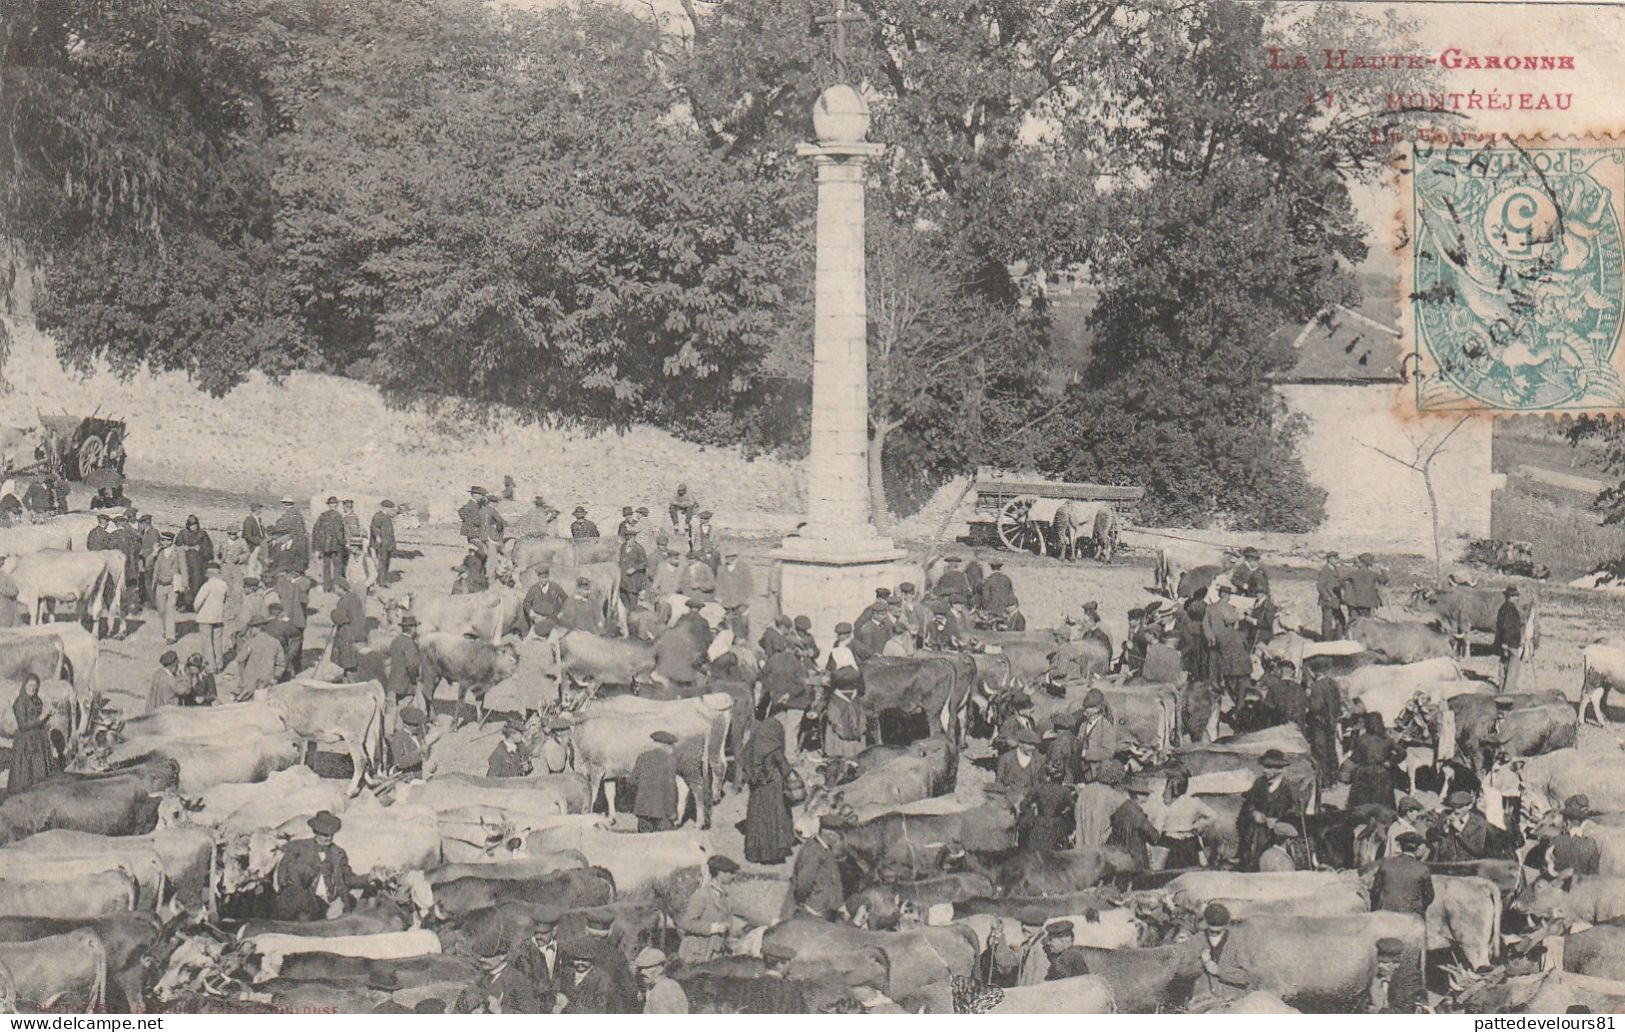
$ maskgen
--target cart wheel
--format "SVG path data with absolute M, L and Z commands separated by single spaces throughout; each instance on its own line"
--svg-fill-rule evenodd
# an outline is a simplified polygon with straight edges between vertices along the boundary
M 999 538 L 1006 547 L 1015 551 L 1034 552 L 1039 555 L 1046 555 L 1046 545 L 1042 529 L 1030 520 L 1030 511 L 1035 501 L 1031 498 L 1018 498 L 1007 504 L 999 514 L 997 526 Z
M 92 435 L 86 437 L 81 444 L 78 451 L 78 462 L 79 474 L 82 479 L 89 470 L 100 468 L 105 454 L 104 443 L 100 437 Z

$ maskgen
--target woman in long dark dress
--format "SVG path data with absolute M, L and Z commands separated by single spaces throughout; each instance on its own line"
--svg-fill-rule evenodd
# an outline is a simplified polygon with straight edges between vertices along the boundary
M 39 697 L 40 679 L 29 673 L 24 679 L 12 707 L 18 730 L 13 741 L 7 795 L 14 794 L 58 772 L 47 726 L 48 719 L 43 701 Z
M 786 782 L 791 770 L 785 756 L 784 726 L 776 719 L 769 718 L 757 723 L 745 747 L 742 765 L 750 787 L 745 820 L 744 851 L 747 860 L 754 863 L 777 864 L 784 862 L 793 851 L 796 839 L 789 804 L 785 795 Z
M 1364 804 L 1378 804 L 1392 811 L 1396 806 L 1393 766 L 1399 748 L 1387 735 L 1382 715 L 1374 712 L 1365 714 L 1365 728 L 1355 740 L 1350 751 L 1353 768 L 1347 805 L 1350 811 Z
M 185 594 L 186 605 L 190 610 L 194 598 L 204 582 L 206 564 L 214 559 L 214 547 L 208 534 L 201 530 L 199 518 L 195 515 L 189 515 L 184 529 L 176 535 L 174 545 L 181 550 L 186 565 L 187 583 Z

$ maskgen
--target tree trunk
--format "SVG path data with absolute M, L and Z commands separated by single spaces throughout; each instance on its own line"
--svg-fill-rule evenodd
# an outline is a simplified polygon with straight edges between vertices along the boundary
M 882 531 L 888 530 L 894 525 L 886 498 L 883 463 L 885 442 L 895 424 L 877 421 L 868 447 L 868 471 L 871 519 L 875 526 Z

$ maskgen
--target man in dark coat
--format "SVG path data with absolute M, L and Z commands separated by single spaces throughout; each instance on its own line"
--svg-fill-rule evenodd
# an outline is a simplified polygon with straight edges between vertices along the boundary
M 1009 576 L 1002 571 L 1003 562 L 995 559 L 988 562 L 992 572 L 985 577 L 980 588 L 979 609 L 988 616 L 1002 616 L 1016 601 L 1013 584 Z
M 399 633 L 392 639 L 387 647 L 388 671 L 385 687 L 396 700 L 421 693 L 422 659 L 416 636 L 418 624 L 416 617 L 409 613 L 401 616 Z
M 1359 565 L 1345 574 L 1341 591 L 1341 596 L 1350 620 L 1370 616 L 1382 605 L 1380 586 L 1388 583 L 1388 573 L 1374 566 L 1374 556 L 1370 553 L 1362 553 L 1358 558 Z
M 1371 890 L 1371 909 L 1415 914 L 1424 917 L 1435 896 L 1435 890 L 1430 869 L 1417 855 L 1424 844 L 1423 837 L 1413 832 L 1403 832 L 1396 838 L 1398 853 L 1384 858 L 1378 864 Z
M 561 970 L 566 964 L 556 933 L 556 923 L 546 917 L 538 917 L 530 935 L 518 943 L 509 951 L 506 964 L 493 987 L 501 1001 L 502 1012 L 506 1014 L 541 1014 L 554 1012 L 558 984 L 565 975 Z
M 1342 705 L 1339 688 L 1330 676 L 1314 676 L 1309 680 L 1306 713 L 1306 732 L 1317 773 L 1324 784 L 1331 784 L 1340 766 L 1337 750 L 1337 741 Z
M 672 685 L 691 686 L 701 677 L 697 668 L 706 650 L 696 644 L 689 630 L 680 626 L 672 626 L 664 630 L 654 643 L 653 654 L 656 677 Z
M 860 662 L 880 656 L 892 634 L 893 627 L 889 605 L 881 605 L 881 613 L 860 626 L 855 626 L 851 644 L 852 653 Z
M 1402 961 L 1405 950 L 1403 940 L 1391 937 L 1385 937 L 1377 941 L 1371 979 L 1363 1012 L 1374 1014 L 1416 1014 L 1426 1002 L 1425 990 L 1419 971 L 1405 970 Z
M 1276 611 L 1268 575 L 1259 564 L 1261 553 L 1257 548 L 1249 546 L 1243 550 L 1241 562 L 1231 570 L 1231 580 L 1238 595 L 1259 599 L 1251 613 L 1252 625 L 1249 644 L 1266 643 L 1272 638 Z
M 1517 606 L 1518 590 L 1514 585 L 1505 588 L 1505 598 L 1497 613 L 1493 646 L 1500 660 L 1501 668 L 1501 693 L 1516 693 L 1522 658 L 1522 649 L 1524 628 L 1522 615 Z
M 1346 627 L 1346 620 L 1343 609 L 1342 589 L 1344 582 L 1344 575 L 1338 564 L 1339 552 L 1330 551 L 1325 554 L 1325 563 L 1318 573 L 1316 581 L 1317 601 L 1321 616 L 1320 640 L 1327 641 L 1342 638 Z
M 87 551 L 109 550 L 115 547 L 112 540 L 112 534 L 111 515 L 100 511 L 96 515 L 97 525 L 88 532 L 85 547 Z
M 569 629 L 585 631 L 602 636 L 606 629 L 602 601 L 595 596 L 590 578 L 582 576 L 577 579 L 574 593 L 567 599 L 559 616 L 560 624 Z
M 635 524 L 622 524 L 620 536 L 621 543 L 619 561 L 621 575 L 620 590 L 622 602 L 629 613 L 637 608 L 643 591 L 648 583 L 648 555 L 635 538 L 636 528 Z
M 587 511 L 585 507 L 579 505 L 574 509 L 572 514 L 574 518 L 570 530 L 572 540 L 585 540 L 596 539 L 600 537 L 599 531 L 595 523 L 587 518 Z
M 531 633 L 538 637 L 546 637 L 558 626 L 564 609 L 569 597 L 565 590 L 551 578 L 551 566 L 545 563 L 535 568 L 539 579 L 527 590 L 522 605 L 523 611 L 531 626 Z
M 1451 792 L 1446 801 L 1448 812 L 1445 819 L 1435 827 L 1432 859 L 1439 862 L 1455 862 L 1488 858 L 1489 827 L 1485 816 L 1473 808 L 1474 796 L 1463 789 Z
M 1020 802 L 1017 821 L 1018 845 L 1033 852 L 1046 853 L 1063 850 L 1071 836 L 1075 795 L 1072 789 L 1061 782 L 1063 773 L 1060 765 L 1051 760 L 1044 763 L 1040 783 L 1033 787 Z
M 331 495 L 326 502 L 326 508 L 318 517 L 311 531 L 311 544 L 314 551 L 321 559 L 321 577 L 324 591 L 333 592 L 335 579 L 343 576 L 346 564 L 348 542 L 342 516 L 339 510 L 339 498 Z
M 1277 821 L 1298 822 L 1301 818 L 1303 808 L 1292 785 L 1285 780 L 1284 772 L 1291 763 L 1279 749 L 1266 750 L 1260 761 L 1265 770 L 1242 797 L 1237 829 L 1240 843 L 1239 868 L 1248 871 L 1256 871 L 1259 858 L 1270 846 L 1270 825 Z
M 996 783 L 1005 789 L 1013 800 L 1018 800 L 1041 782 L 1044 765 L 1043 759 L 1038 753 L 1041 740 L 1038 734 L 1029 728 L 1023 727 L 1014 733 L 1014 747 L 1008 750 L 1000 757 L 996 766 Z
M 597 961 L 601 958 L 592 951 L 589 944 L 576 940 L 564 946 L 572 965 L 555 987 L 558 1012 L 566 1014 L 613 1014 L 626 1013 L 630 1007 L 621 997 L 613 978 Z
M 242 525 L 242 539 L 251 552 L 256 549 L 266 540 L 266 532 L 261 515 L 263 507 L 260 502 L 252 502 L 249 507 L 249 513 L 244 519 Z
M 850 819 L 841 814 L 830 814 L 822 817 L 818 833 L 803 843 L 794 860 L 792 875 L 791 900 L 796 910 L 826 920 L 831 920 L 844 913 L 844 896 L 836 848 L 839 844 L 839 829 L 852 825 Z
M 341 668 L 350 669 L 356 662 L 360 644 L 366 640 L 367 634 L 365 609 L 360 596 L 352 590 L 347 580 L 339 576 L 333 583 L 341 595 L 331 615 L 333 623 L 332 658 Z
M 885 618 L 889 614 L 892 593 L 890 589 L 885 587 L 875 588 L 875 601 L 868 605 L 852 623 L 854 634 L 869 622 Z
M 374 514 L 369 523 L 368 549 L 373 557 L 376 571 L 376 581 L 381 587 L 390 583 L 390 570 L 394 551 L 397 545 L 394 522 L 395 505 L 390 499 L 381 501 L 379 511 Z
M 153 573 L 157 555 L 163 545 L 161 535 L 154 525 L 151 514 L 142 514 L 139 519 L 137 532 L 139 544 L 138 560 L 140 592 L 143 605 L 156 608 L 156 588 Z
M 303 515 L 299 512 L 292 497 L 285 496 L 280 500 L 283 510 L 274 527 L 287 535 L 289 547 L 291 551 L 291 561 L 299 572 L 305 571 L 309 566 L 311 548 L 309 534 Z
M 523 722 L 511 719 L 504 725 L 501 739 L 488 759 L 487 777 L 513 778 L 527 776 L 533 769 L 531 759 L 523 741 L 525 728 Z
M 638 832 L 664 831 L 673 829 L 679 816 L 677 809 L 677 785 L 674 752 L 677 736 L 663 730 L 652 733 L 651 738 L 655 745 L 638 756 L 631 777 L 635 793 L 633 812 L 638 817 Z
M 960 568 L 961 556 L 950 556 L 945 559 L 947 568 L 935 584 L 933 593 L 937 598 L 946 599 L 950 604 L 969 605 L 972 599 L 971 586 L 964 571 Z
M 346 852 L 332 840 L 342 826 L 340 819 L 325 809 L 308 820 L 314 838 L 295 840 L 287 845 L 273 875 L 272 883 L 275 894 L 273 913 L 278 920 L 321 920 L 333 902 L 346 899 L 351 890 L 360 888 L 363 882 L 351 871 Z

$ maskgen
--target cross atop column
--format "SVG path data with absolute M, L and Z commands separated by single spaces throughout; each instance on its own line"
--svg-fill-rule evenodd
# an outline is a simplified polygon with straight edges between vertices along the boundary
M 813 24 L 821 30 L 822 26 L 829 25 L 833 26 L 832 39 L 832 52 L 835 82 L 844 84 L 848 82 L 847 53 L 847 25 L 865 23 L 868 17 L 859 10 L 847 10 L 847 0 L 832 0 L 833 8 L 829 14 L 815 16 Z

